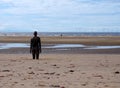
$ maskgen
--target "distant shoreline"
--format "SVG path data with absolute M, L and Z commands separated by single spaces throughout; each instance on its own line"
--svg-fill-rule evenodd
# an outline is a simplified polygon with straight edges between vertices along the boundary
M 62 36 L 60 35 L 67 36 L 120 36 L 120 32 L 38 32 L 38 35 L 41 36 Z M 33 34 L 33 32 L 0 32 L 0 36 L 32 36 Z

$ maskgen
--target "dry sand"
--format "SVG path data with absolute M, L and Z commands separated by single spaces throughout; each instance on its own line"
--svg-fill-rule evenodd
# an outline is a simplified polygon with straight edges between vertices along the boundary
M 107 54 L 83 54 L 85 55 L 79 54 L 41 54 L 39 60 L 32 60 L 30 54 L 0 54 L 0 88 L 120 88 L 120 55 L 111 54 L 113 55 Z

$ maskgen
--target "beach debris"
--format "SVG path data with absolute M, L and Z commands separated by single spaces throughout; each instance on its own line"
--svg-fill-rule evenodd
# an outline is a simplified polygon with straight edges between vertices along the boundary
M 6 76 L 0 75 L 0 79 L 1 78 Z
M 10 72 L 10 70 L 2 70 L 2 72 Z
M 16 84 L 19 82 L 14 82 Z
M 58 66 L 55 64 L 53 65 L 51 66 Z
M 56 74 L 56 76 L 60 76 L 60 74 Z
M 32 71 L 27 74 L 36 74 Z
M 69 72 L 74 72 L 74 70 L 70 70 Z
M 93 75 L 93 77 L 97 77 L 103 79 L 103 76 L 101 75 Z
M 54 66 L 52 67 L 61 68 L 55 64 L 51 66 Z
M 52 72 L 50 73 L 45 73 L 43 74 L 50 75 L 54 75 L 55 73 L 56 72 Z
M 60 85 L 50 85 L 50 87 L 59 88 L 60 88 Z
M 81 84 L 82 86 L 86 86 L 86 84 Z
M 9 74 L 5 75 L 0 75 L 0 78 L 6 77 L 13 76 L 13 74 Z
M 80 85 L 84 86 L 88 85 L 88 82 L 86 82 Z
M 32 67 L 29 67 L 29 69 L 32 69 Z
M 115 74 L 120 74 L 120 72 L 118 71 L 116 71 Z
M 104 87 L 109 87 L 109 85 L 105 85 Z

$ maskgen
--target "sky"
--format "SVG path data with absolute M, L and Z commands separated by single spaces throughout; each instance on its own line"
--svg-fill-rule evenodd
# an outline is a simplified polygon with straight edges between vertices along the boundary
M 120 0 L 0 0 L 0 32 L 31 32 L 37 30 L 35 31 L 44 32 L 120 32 Z

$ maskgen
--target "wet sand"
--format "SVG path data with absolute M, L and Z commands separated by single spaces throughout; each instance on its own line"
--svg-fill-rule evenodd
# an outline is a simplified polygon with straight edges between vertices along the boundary
M 76 48 L 72 48 L 61 49 L 57 48 L 57 49 L 52 48 L 54 49 L 48 48 L 42 48 L 42 54 L 120 54 L 120 48 L 116 49 L 90 49 Z M 30 54 L 29 50 L 30 52 L 30 49 L 28 48 L 12 48 L 8 49 L 0 49 L 0 54 Z
M 70 36 L 64 36 L 62 37 L 58 36 L 54 37 L 50 36 L 51 37 L 41 37 L 42 44 L 42 53 L 45 54 L 49 53 L 53 54 L 57 53 L 74 54 L 120 54 L 120 48 L 110 49 L 83 49 L 82 47 L 66 48 L 62 50 L 61 48 L 61 50 L 58 48 L 54 49 L 50 48 L 44 48 L 43 46 L 49 46 L 49 44 L 53 45 L 58 44 L 82 44 L 90 46 L 94 46 L 99 45 L 99 46 L 103 45 L 105 46 L 116 45 L 120 45 L 120 36 L 98 36 L 94 37 L 88 36 L 82 36 L 78 37 L 72 36 L 74 37 Z M 0 39 L 0 43 L 30 43 L 30 40 L 32 36 L 1 36 Z M 3 54 L 29 54 L 29 48 L 21 48 L 17 47 L 19 48 L 4 49 L 0 49 L 0 53 Z
M 93 36 L 95 37 L 87 36 L 82 36 L 78 37 L 72 36 L 62 36 L 64 37 L 56 36 L 57 37 L 53 36 L 55 37 L 49 36 L 51 37 L 41 37 L 42 44 L 78 44 L 93 45 L 120 45 L 120 36 Z M 24 36 L 0 36 L 0 43 L 4 42 L 7 43 L 30 43 L 30 38 L 31 40 L 32 36 L 26 36 L 28 37 Z

